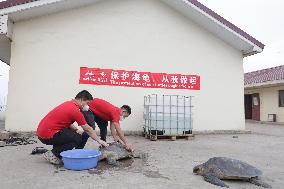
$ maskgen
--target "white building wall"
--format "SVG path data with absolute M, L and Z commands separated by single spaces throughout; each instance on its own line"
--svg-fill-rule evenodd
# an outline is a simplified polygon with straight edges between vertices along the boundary
M 248 94 L 259 93 L 260 101 L 260 121 L 268 121 L 268 114 L 276 114 L 276 121 L 279 122 L 284 122 L 284 107 L 279 107 L 279 90 L 284 90 L 284 86 L 277 86 L 275 87 L 265 87 L 257 89 L 255 89 L 245 90 L 245 94 Z
M 40 120 L 54 107 L 64 101 L 73 98 L 81 89 L 87 89 L 96 97 L 105 99 L 118 106 L 129 104 L 133 109 L 133 114 L 121 126 L 126 130 L 138 131 L 142 130 L 143 96 L 151 93 L 166 94 L 194 95 L 194 130 L 237 130 L 244 129 L 243 75 L 242 54 L 163 3 L 155 0 L 125 0 L 121 1 L 109 0 L 87 7 L 20 22 L 14 24 L 11 63 L 6 129 L 16 131 L 26 131 L 35 130 Z M 142 71 L 190 74 L 197 74 L 201 76 L 201 91 L 181 90 L 133 88 L 86 85 L 79 85 L 79 66 L 120 69 Z

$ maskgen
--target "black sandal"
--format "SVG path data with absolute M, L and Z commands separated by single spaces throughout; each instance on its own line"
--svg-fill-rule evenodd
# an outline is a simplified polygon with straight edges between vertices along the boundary
M 48 150 L 43 147 L 37 147 L 33 149 L 31 153 L 33 155 L 38 154 L 42 154 L 48 151 Z

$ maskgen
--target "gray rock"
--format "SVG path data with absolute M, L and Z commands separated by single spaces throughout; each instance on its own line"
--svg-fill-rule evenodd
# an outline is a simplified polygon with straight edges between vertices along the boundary
M 4 141 L 0 141 L 0 147 L 4 147 L 6 144 Z
M 6 131 L 0 131 L 0 140 L 5 140 L 9 139 L 10 135 L 10 133 Z

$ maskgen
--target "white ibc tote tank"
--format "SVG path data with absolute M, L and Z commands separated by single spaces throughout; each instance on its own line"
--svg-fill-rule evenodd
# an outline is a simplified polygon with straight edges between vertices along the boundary
M 170 95 L 163 95 L 159 96 L 155 94 L 144 96 L 144 132 L 148 134 L 157 135 L 177 135 L 192 134 L 192 122 L 193 124 L 192 117 L 192 96 Z

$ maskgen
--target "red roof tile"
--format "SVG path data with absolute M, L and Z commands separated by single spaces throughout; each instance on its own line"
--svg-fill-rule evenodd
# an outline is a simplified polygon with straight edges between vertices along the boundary
M 244 84 L 247 85 L 259 83 L 263 83 L 269 81 L 281 80 L 284 79 L 284 65 L 283 65 L 275 67 L 266 69 L 265 69 L 252 72 L 246 73 L 244 75 Z
M 0 9 L 2 9 L 15 6 L 17 5 L 29 3 L 34 1 L 38 1 L 36 0 L 8 0 L 0 2 Z
M 196 0 L 188 0 L 189 2 L 197 7 L 203 11 L 217 20 L 235 32 L 242 36 L 256 45 L 262 49 L 264 49 L 264 47 L 265 45 L 247 33 L 221 16 L 209 8 L 198 1 Z

